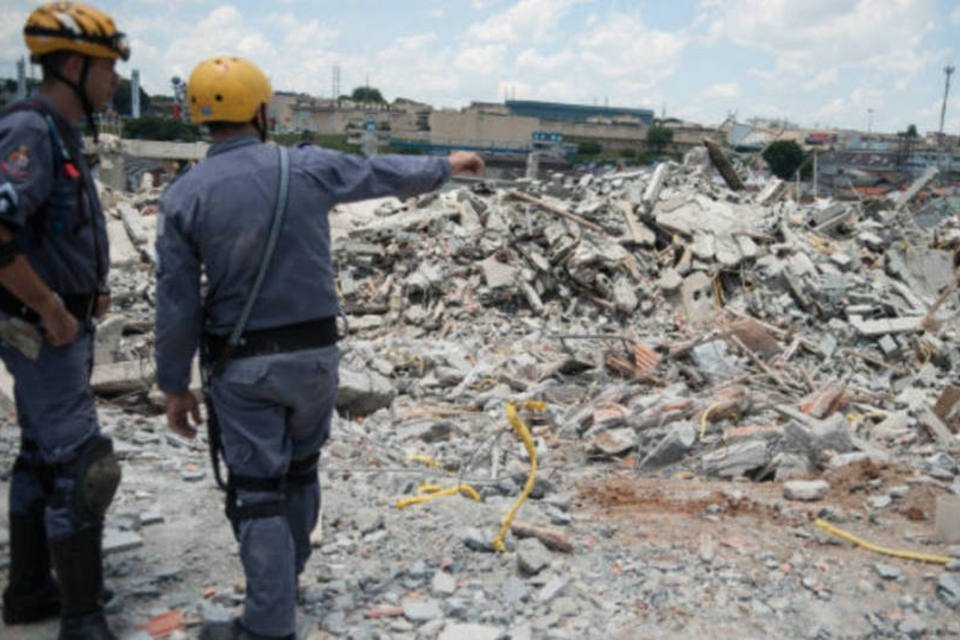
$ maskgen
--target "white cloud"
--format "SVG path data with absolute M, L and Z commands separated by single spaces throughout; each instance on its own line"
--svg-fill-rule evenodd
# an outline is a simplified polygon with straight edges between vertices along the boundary
M 734 99 L 740 97 L 741 93 L 741 89 L 738 82 L 729 82 L 727 83 L 717 83 L 707 88 L 703 93 L 704 98 L 721 99 Z
M 454 61 L 454 67 L 464 74 L 487 75 L 500 73 L 505 65 L 505 59 L 507 52 L 506 46 L 499 44 L 490 44 L 488 45 L 462 49 L 457 55 Z
M 516 57 L 516 62 L 517 66 L 521 72 L 528 72 L 534 74 L 550 74 L 569 69 L 576 59 L 576 55 L 571 51 L 567 50 L 559 52 L 555 54 L 542 54 L 533 48 L 524 50 Z
M 935 28 L 937 13 L 936 0 L 860 0 L 856 1 L 816 0 L 793 2 L 786 0 L 732 0 L 723 3 L 705 2 L 699 6 L 699 19 L 705 26 L 706 41 L 713 43 L 726 41 L 761 49 L 775 58 L 774 74 L 785 83 L 812 83 L 826 71 L 838 68 L 864 68 L 880 73 L 912 78 L 939 54 L 923 49 L 924 36 Z
M 580 71 L 585 74 L 584 79 L 594 76 L 610 79 L 629 79 L 641 87 L 650 88 L 674 73 L 680 62 L 681 55 L 687 43 L 686 37 L 682 34 L 652 29 L 644 25 L 639 19 L 623 14 L 612 14 L 591 27 L 588 31 L 576 39 L 582 64 Z
M 466 42 L 477 41 L 491 43 L 506 43 L 535 42 L 547 40 L 555 33 L 557 23 L 570 9 L 577 0 L 520 0 L 517 4 L 468 28 L 466 35 Z
M 953 10 L 953 11 L 950 15 L 949 20 L 952 25 L 960 25 L 960 6 L 959 6 Z

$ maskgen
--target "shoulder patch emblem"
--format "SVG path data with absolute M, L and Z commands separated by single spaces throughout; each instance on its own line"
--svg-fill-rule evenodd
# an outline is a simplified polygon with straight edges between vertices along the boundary
M 4 161 L 0 163 L 0 171 L 7 176 L 20 180 L 29 177 L 29 166 L 30 162 L 28 148 L 25 146 L 21 146 L 10 153 Z

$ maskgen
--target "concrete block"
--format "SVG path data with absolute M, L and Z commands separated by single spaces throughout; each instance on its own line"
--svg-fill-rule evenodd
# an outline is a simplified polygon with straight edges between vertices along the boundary
M 517 283 L 519 271 L 517 268 L 500 261 L 495 256 L 491 256 L 481 263 L 486 284 L 492 289 L 509 288 L 514 287 Z
M 783 488 L 784 497 L 789 500 L 804 501 L 808 502 L 817 501 L 826 496 L 830 489 L 830 484 L 823 480 L 807 481 L 796 480 L 784 483 Z
M 880 336 L 886 334 L 891 334 L 917 331 L 922 316 L 910 316 L 898 318 L 891 318 L 872 320 L 865 320 L 859 316 L 854 315 L 849 318 L 851 324 L 864 336 Z
M 112 267 L 125 267 L 134 265 L 140 262 L 140 255 L 138 251 L 130 240 L 125 226 L 123 222 L 119 220 L 110 220 L 107 225 L 107 231 L 109 239 L 110 253 L 110 261 Z
M 956 544 L 960 543 L 960 496 L 952 495 L 942 495 L 937 498 L 935 521 L 935 531 L 939 539 L 946 544 Z
M 91 378 L 91 386 L 95 393 L 112 394 L 118 394 L 150 389 L 155 379 L 155 363 L 151 360 L 146 360 L 126 361 L 94 366 Z
M 710 321 L 715 315 L 712 279 L 702 272 L 695 272 L 686 278 L 681 286 L 681 298 L 684 312 L 688 321 L 692 324 L 702 324 Z

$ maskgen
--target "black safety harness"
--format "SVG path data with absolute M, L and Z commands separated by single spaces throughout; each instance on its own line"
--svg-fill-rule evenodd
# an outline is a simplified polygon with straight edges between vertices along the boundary
M 79 158 L 80 152 L 64 133 L 65 125 L 61 122 L 62 118 L 40 100 L 26 100 L 13 104 L 3 112 L 3 116 L 20 111 L 30 111 L 38 113 L 46 122 L 50 136 L 52 150 L 54 182 L 63 178 L 76 183 L 78 206 L 89 214 L 82 223 L 73 227 L 69 232 L 78 233 L 86 224 L 91 223 L 98 284 L 103 284 L 106 276 L 106 268 L 100 248 L 100 237 L 91 196 L 93 189 L 85 174 L 76 163 L 75 158 Z M 98 291 L 79 293 L 57 292 L 68 311 L 80 321 L 90 320 L 95 310 Z M 0 310 L 33 323 L 39 323 L 39 316 L 5 288 L 0 285 Z M 32 232 L 37 241 L 42 235 L 50 202 L 48 198 L 43 207 L 31 220 Z M 14 243 L 0 245 L 1 267 L 11 262 L 19 250 Z
M 252 331 L 244 331 L 276 248 L 285 213 L 289 187 L 289 158 L 287 148 L 279 146 L 280 177 L 274 217 L 257 273 L 240 316 L 229 335 L 205 334 L 201 344 L 201 355 L 204 395 L 208 416 L 207 422 L 210 454 L 216 481 L 219 487 L 227 493 L 226 507 L 227 517 L 236 529 L 241 520 L 285 515 L 285 503 L 279 500 L 248 505 L 239 505 L 236 498 L 237 490 L 264 492 L 282 492 L 291 486 L 305 486 L 316 482 L 319 453 L 292 461 L 285 476 L 266 478 L 236 474 L 228 469 L 228 480 L 224 482 L 220 467 L 222 448 L 220 427 L 211 392 L 211 378 L 221 375 L 229 362 L 233 359 L 288 352 L 332 345 L 338 340 L 335 318 L 329 317 L 295 324 Z

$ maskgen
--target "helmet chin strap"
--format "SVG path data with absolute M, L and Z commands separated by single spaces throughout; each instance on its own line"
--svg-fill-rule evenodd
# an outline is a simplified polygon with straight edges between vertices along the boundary
M 91 65 L 91 58 L 88 56 L 83 56 L 83 63 L 79 83 L 76 83 L 68 79 L 57 70 L 52 73 L 53 77 L 64 83 L 73 90 L 80 100 L 86 117 L 87 124 L 92 134 L 94 144 L 98 143 L 98 129 L 95 121 L 93 117 L 93 106 L 89 98 L 85 89 L 88 76 Z
M 261 104 L 257 113 L 253 119 L 252 124 L 257 131 L 262 142 L 266 142 L 267 138 L 266 113 L 266 105 Z

